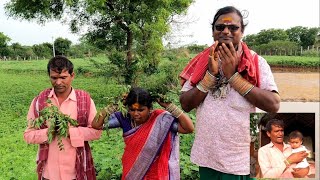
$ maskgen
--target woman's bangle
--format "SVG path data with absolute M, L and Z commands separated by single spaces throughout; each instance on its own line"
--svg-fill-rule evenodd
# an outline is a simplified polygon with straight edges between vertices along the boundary
M 179 118 L 183 113 L 183 111 L 175 105 L 172 103 L 170 104 L 166 107 L 166 110 L 171 113 L 174 117 Z

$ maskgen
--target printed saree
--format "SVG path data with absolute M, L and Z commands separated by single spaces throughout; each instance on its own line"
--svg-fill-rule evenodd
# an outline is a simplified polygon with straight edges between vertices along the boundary
M 170 128 L 175 119 L 171 114 L 163 110 L 156 110 L 151 113 L 149 120 L 145 123 L 129 130 L 123 134 L 125 145 L 124 153 L 122 157 L 123 172 L 122 177 L 123 180 L 138 180 L 145 179 L 143 180 L 154 179 L 162 180 L 173 179 L 180 179 L 179 158 L 179 140 L 177 134 L 170 131 Z M 117 117 L 122 125 L 125 119 L 121 118 Z

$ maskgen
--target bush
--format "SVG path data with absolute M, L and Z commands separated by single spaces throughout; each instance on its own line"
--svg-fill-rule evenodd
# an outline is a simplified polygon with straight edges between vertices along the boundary
M 194 44 L 194 45 L 187 46 L 187 49 L 192 53 L 198 53 L 202 51 L 208 47 L 207 45 L 198 45 Z
M 319 57 L 320 55 L 320 51 L 314 50 L 305 50 L 307 51 L 303 51 L 301 55 L 301 56 L 314 57 Z

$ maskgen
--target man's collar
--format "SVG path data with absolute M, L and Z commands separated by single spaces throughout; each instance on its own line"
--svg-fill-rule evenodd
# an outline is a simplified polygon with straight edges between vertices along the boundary
M 76 101 L 76 94 L 74 88 L 72 88 L 72 90 L 68 97 L 66 98 L 71 100 L 73 101 Z M 48 96 L 48 97 L 53 98 L 51 97 L 56 97 L 57 99 L 57 97 L 54 91 L 54 88 L 52 88 Z
M 266 145 L 266 146 L 271 148 L 275 146 L 274 145 L 270 140 L 270 143 Z M 285 149 L 289 147 L 291 146 L 289 144 L 285 144 L 283 141 L 284 149 Z

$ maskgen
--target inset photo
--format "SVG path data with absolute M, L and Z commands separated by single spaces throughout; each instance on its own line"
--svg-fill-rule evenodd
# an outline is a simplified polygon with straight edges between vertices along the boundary
M 250 113 L 250 133 L 251 137 L 250 152 L 250 176 L 257 178 L 316 178 L 316 157 L 316 150 L 315 113 Z

